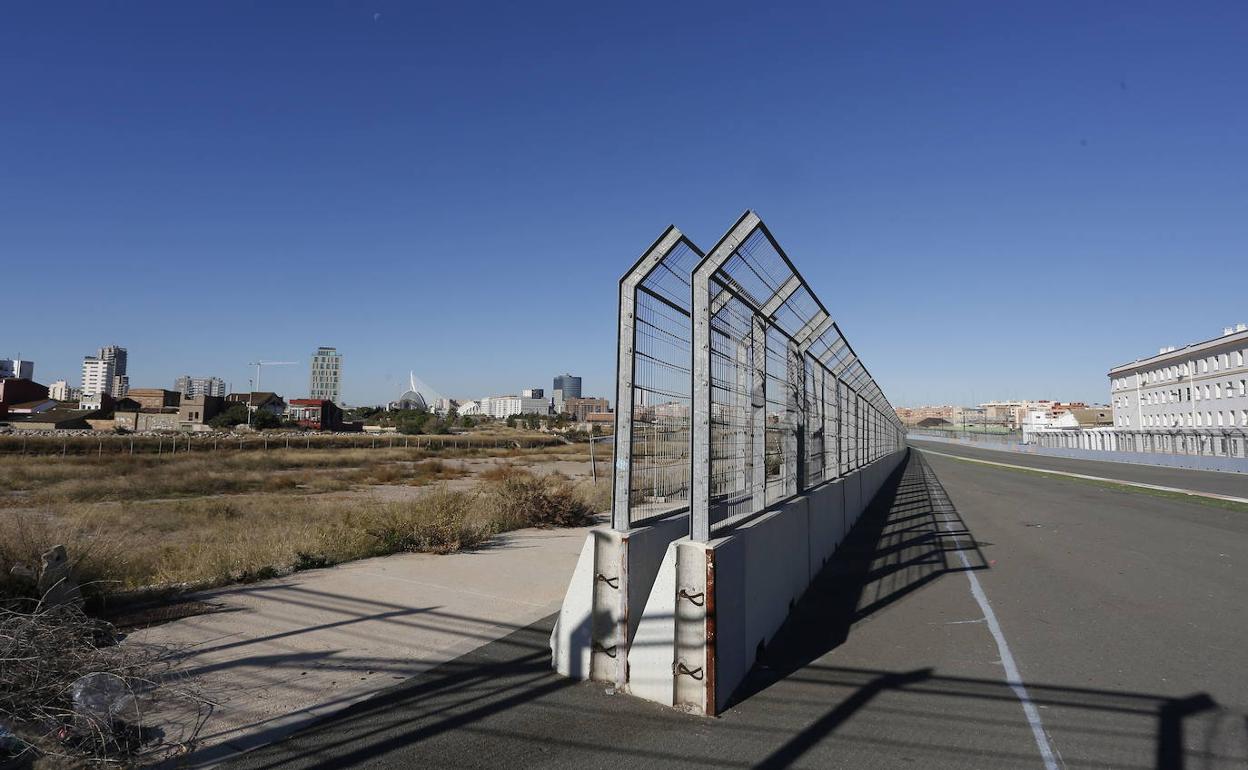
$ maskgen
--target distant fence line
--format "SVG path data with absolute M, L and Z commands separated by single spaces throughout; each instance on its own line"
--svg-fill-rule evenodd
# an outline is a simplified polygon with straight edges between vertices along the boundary
M 955 440 L 961 443 L 1000 444 L 1061 449 L 1078 449 L 1096 451 L 1240 458 L 1248 457 L 1248 431 L 1240 429 L 1174 429 L 1128 430 L 1113 428 L 1067 429 L 1051 429 L 1028 431 L 1025 438 L 1021 432 L 1000 433 L 996 434 L 952 429 L 908 429 L 908 435 L 918 437 L 927 436 Z
M 928 436 L 955 439 L 969 443 L 1022 444 L 1022 433 L 1018 431 L 989 432 L 955 429 L 927 428 L 908 428 L 907 434 L 913 436 Z
M 396 434 L 374 435 L 253 435 L 247 436 L 197 435 L 184 433 L 152 436 L 106 435 L 43 436 L 11 435 L 0 436 L 0 455 L 74 456 L 133 455 L 169 455 L 193 452 L 235 452 L 283 449 L 376 449 L 399 448 L 449 449 L 527 449 L 558 446 L 564 443 L 559 437 L 528 437 L 518 438 L 478 437 L 467 435 L 408 435 Z
M 1176 429 L 1130 430 L 1100 428 L 1083 430 L 1042 430 L 1029 433 L 1028 445 L 1050 448 L 1097 450 L 1101 451 L 1180 455 L 1206 457 L 1248 458 L 1248 432 L 1237 429 Z
M 959 432 L 927 429 L 908 431 L 909 438 L 982 447 L 988 449 L 1078 459 L 1108 461 L 1224 472 L 1248 473 L 1248 431 L 1238 430 L 1204 431 L 1173 430 L 1135 431 L 1106 428 L 1077 430 L 1047 430 L 1028 433 L 1028 444 L 1016 439 L 1010 442 L 985 440 L 980 433 L 970 440 Z

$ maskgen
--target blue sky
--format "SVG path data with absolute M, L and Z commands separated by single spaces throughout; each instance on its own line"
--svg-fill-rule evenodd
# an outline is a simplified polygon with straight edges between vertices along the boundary
M 255 358 L 306 361 L 317 345 L 336 345 L 345 356 L 344 397 L 352 404 L 385 401 L 401 391 L 409 369 L 447 395 L 472 396 L 542 386 L 565 369 L 584 376 L 586 392 L 611 393 L 618 276 L 669 222 L 709 247 L 746 207 L 761 213 L 896 405 L 1025 396 L 1105 401 L 1107 368 L 1248 320 L 1248 8 L 1241 3 L 908 3 L 839 5 L 695 3 L 88 3 L 8 3 L 0 11 L 0 293 L 0 353 L 35 359 L 39 379 L 78 378 L 81 356 L 108 342 L 129 347 L 132 386 L 169 386 L 178 373 L 217 374 L 244 388 Z M 307 364 L 266 372 L 265 387 L 304 396 Z

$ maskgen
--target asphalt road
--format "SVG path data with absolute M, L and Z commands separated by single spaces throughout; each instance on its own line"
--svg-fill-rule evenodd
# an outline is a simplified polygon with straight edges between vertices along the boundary
M 1248 611 L 1248 515 L 1204 504 L 1145 495 L 1072 480 L 1059 480 L 914 452 L 896 482 L 861 520 L 837 559 L 812 587 L 726 713 L 715 720 L 691 716 L 551 674 L 548 645 L 551 618 L 465 655 L 283 741 L 238 759 L 236 768 L 441 767 L 948 767 L 1044 767 L 1042 743 L 1052 758 L 1050 767 L 1244 767 L 1248 762 Z M 1006 684 L 1006 655 L 1016 667 L 1024 688 Z
M 910 446 L 973 458 L 1037 468 L 1096 476 L 1120 480 L 1167 486 L 1238 497 L 1248 497 L 1248 474 L 1207 471 L 1117 462 L 1095 461 L 1040 455 L 997 449 L 986 449 L 947 442 L 924 441 L 920 438 L 909 437 Z

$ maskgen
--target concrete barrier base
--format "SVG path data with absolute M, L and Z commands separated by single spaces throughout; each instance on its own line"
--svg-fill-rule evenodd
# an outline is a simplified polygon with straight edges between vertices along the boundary
M 670 516 L 643 527 L 622 533 L 606 527 L 592 530 L 586 538 L 551 636 L 552 665 L 561 674 L 572 678 L 611 682 L 623 688 L 628 680 L 628 650 L 642 617 L 641 607 L 633 603 L 648 597 L 670 542 L 688 534 L 688 513 L 684 512 Z
M 905 457 L 904 449 L 837 480 L 826 482 L 764 512 L 706 544 L 687 539 L 687 516 L 630 533 L 595 532 L 586 542 L 552 639 L 555 667 L 566 676 L 615 682 L 619 688 L 636 696 L 698 714 L 719 714 L 809 585 L 834 555 L 847 533 Z M 608 579 L 620 575 L 626 592 L 615 591 Z

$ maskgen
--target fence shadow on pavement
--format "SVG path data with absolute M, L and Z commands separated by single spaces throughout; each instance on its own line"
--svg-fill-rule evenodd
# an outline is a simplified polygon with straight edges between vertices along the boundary
M 733 703 L 741 702 L 844 643 L 852 625 L 949 573 L 985 569 L 988 565 L 978 545 L 923 458 L 912 450 L 862 515 L 836 553 L 813 582 L 784 625 L 764 651 L 753 671 L 734 695 Z

